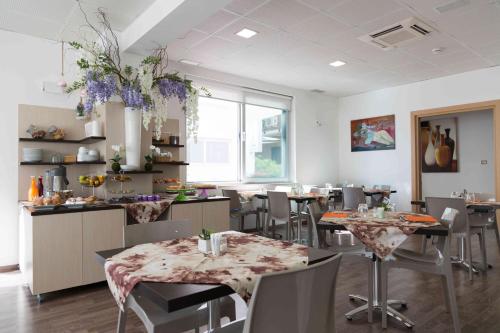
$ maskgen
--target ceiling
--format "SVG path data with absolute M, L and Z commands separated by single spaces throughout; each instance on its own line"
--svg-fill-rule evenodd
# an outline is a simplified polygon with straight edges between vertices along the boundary
M 202 23 L 169 45 L 169 56 L 175 60 L 185 59 L 200 62 L 200 66 L 247 77 L 308 90 L 319 89 L 337 97 L 474 70 L 500 64 L 500 1 L 486 0 L 465 0 L 465 6 L 440 14 L 434 7 L 452 2 L 449 0 L 241 0 L 235 0 Z M 410 17 L 417 17 L 437 30 L 429 37 L 411 42 L 397 49 L 385 51 L 360 41 L 358 37 Z M 254 38 L 244 39 L 234 34 L 243 28 L 248 28 L 259 32 Z M 342 67 L 334 68 L 327 64 L 340 59 L 348 64 Z M 431 49 L 440 47 L 444 51 L 440 54 L 434 54 Z
M 84 18 L 79 8 L 77 0 L 0 0 L 0 29 L 12 31 L 49 39 L 54 40 L 76 40 L 83 32 L 82 27 L 85 23 Z M 127 27 L 133 20 L 156 0 L 81 0 L 82 7 L 87 14 L 91 22 L 95 23 L 95 13 L 98 8 L 103 8 L 109 16 L 110 22 L 117 31 L 121 31 Z
M 456 0 L 466 5 L 440 14 L 435 8 L 454 0 L 232 0 L 219 10 L 214 6 L 213 14 L 196 22 L 194 18 L 197 7 L 185 12 L 185 20 L 193 22 L 179 38 L 169 42 L 161 33 L 152 35 L 142 34 L 143 39 L 150 37 L 151 42 L 162 44 L 168 42 L 169 57 L 174 60 L 186 59 L 199 62 L 201 67 L 297 88 L 309 90 L 318 89 L 335 96 L 343 96 L 499 65 L 500 61 L 500 0 Z M 75 0 L 1 0 L 0 5 L 0 28 L 54 40 L 72 40 L 82 32 L 83 17 Z M 429 37 L 411 42 L 396 49 L 385 51 L 360 41 L 358 37 L 410 17 L 417 17 L 435 29 Z M 99 6 L 107 10 L 113 27 L 118 31 L 124 31 L 142 13 L 149 7 L 155 5 L 161 6 L 163 0 L 80 0 L 90 19 Z M 248 28 L 259 32 L 254 38 L 244 39 L 234 34 L 244 28 Z M 347 62 L 345 66 L 335 68 L 327 65 L 336 60 Z M 439 54 L 434 54 L 431 50 L 438 47 L 444 50 Z M 162 36 L 166 40 L 156 40 Z

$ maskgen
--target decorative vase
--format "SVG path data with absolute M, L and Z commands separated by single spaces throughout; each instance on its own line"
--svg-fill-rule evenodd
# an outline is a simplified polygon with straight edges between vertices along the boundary
M 441 135 L 440 131 L 440 127 L 438 124 L 437 128 L 436 145 L 435 150 L 435 154 L 436 164 L 441 168 L 446 168 L 449 164 L 451 162 L 450 157 L 450 147 L 447 146 L 444 141 L 444 135 Z
M 131 107 L 125 107 L 124 115 L 125 123 L 125 139 L 126 161 L 127 165 L 130 170 L 137 170 L 140 168 L 141 154 L 141 126 L 142 128 L 141 119 L 142 113 L 140 109 Z
M 435 156 L 435 149 L 432 140 L 432 130 L 429 130 L 429 138 L 427 147 L 425 152 L 424 159 L 425 162 L 427 166 L 431 166 L 435 165 L 436 161 Z
M 149 162 L 146 162 L 144 166 L 145 171 L 152 171 L 153 167 L 153 164 Z
M 446 128 L 445 130 L 446 134 L 445 143 L 449 148 L 450 146 L 450 156 L 451 154 L 450 163 L 450 167 L 451 165 L 451 161 L 453 161 L 453 157 L 455 149 L 455 140 L 453 140 L 450 136 L 450 128 Z
M 120 163 L 118 162 L 113 162 L 111 166 L 112 171 L 115 173 L 119 173 L 121 169 Z

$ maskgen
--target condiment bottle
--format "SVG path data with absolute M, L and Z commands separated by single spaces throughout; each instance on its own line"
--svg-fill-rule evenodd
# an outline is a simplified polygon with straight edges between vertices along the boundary
M 29 201 L 34 201 L 34 199 L 38 197 L 38 189 L 36 181 L 35 176 L 31 176 L 31 185 L 28 194 Z
M 40 177 L 39 175 L 37 188 L 38 192 L 38 196 L 44 196 L 44 192 L 43 179 L 41 175 Z

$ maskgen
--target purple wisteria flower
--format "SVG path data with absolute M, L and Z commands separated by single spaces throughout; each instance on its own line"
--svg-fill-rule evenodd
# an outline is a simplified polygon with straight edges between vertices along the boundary
M 86 89 L 87 97 L 84 104 L 84 110 L 89 113 L 93 108 L 96 101 L 104 103 L 110 99 L 117 89 L 116 84 L 116 80 L 114 75 L 106 75 L 101 78 L 96 72 L 92 71 L 88 71 L 86 75 Z
M 175 95 L 181 103 L 185 101 L 187 97 L 187 93 L 186 86 L 181 82 L 173 80 L 167 79 L 161 79 L 158 83 L 160 94 L 164 97 L 168 99 Z
M 123 89 L 122 90 L 121 95 L 124 102 L 127 107 L 146 108 L 148 106 L 145 100 L 144 99 L 142 94 L 138 88 L 130 85 L 126 85 L 121 88 Z

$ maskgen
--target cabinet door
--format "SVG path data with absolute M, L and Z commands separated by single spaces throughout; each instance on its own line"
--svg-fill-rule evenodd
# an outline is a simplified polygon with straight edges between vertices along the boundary
M 191 221 L 193 225 L 193 235 L 200 234 L 203 227 L 203 207 L 202 203 L 187 203 L 185 204 L 175 204 L 170 207 L 171 213 L 171 220 L 177 221 L 186 220 Z
M 230 217 L 229 215 L 230 211 L 229 200 L 227 201 L 219 201 L 209 202 L 203 203 L 203 227 L 212 231 L 217 232 L 226 231 L 230 229 Z
M 38 294 L 67 288 L 80 285 L 82 281 L 82 213 L 69 213 L 65 214 L 56 214 L 33 217 L 33 290 L 33 294 Z
M 83 213 L 83 284 L 93 283 L 105 280 L 103 265 L 97 261 L 95 251 L 106 250 L 123 247 L 125 215 L 123 209 L 116 210 L 111 210 L 87 212 Z

